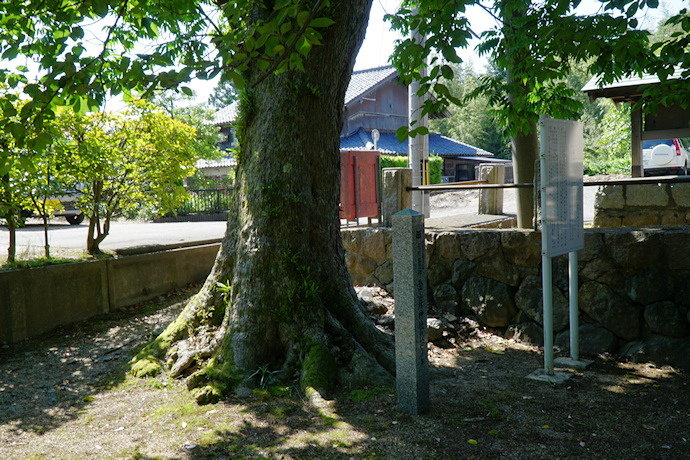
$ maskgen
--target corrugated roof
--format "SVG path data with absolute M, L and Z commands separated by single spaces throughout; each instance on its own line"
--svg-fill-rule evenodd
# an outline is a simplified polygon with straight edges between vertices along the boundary
M 637 87 L 642 85 L 659 83 L 660 79 L 656 75 L 644 74 L 639 75 L 630 75 L 619 79 L 613 83 L 601 85 L 599 83 L 601 76 L 599 75 L 593 77 L 581 90 L 583 92 L 590 92 L 609 89 L 632 87 Z M 677 68 L 673 74 L 667 78 L 671 79 L 677 79 L 681 77 L 683 69 Z
M 389 79 L 397 75 L 396 70 L 391 65 L 370 69 L 355 71 L 352 74 L 345 96 L 345 104 L 346 106 L 359 97 L 373 88 L 382 84 Z
M 429 133 L 429 153 L 444 156 L 461 156 L 484 157 L 493 157 L 493 154 L 484 150 L 449 138 L 437 133 Z M 340 150 L 369 150 L 373 149 L 373 140 L 371 137 L 371 131 L 361 128 L 349 136 L 341 137 Z M 395 155 L 408 155 L 408 141 L 400 143 L 394 132 L 381 131 L 379 140 L 377 146 L 379 151 L 384 154 Z

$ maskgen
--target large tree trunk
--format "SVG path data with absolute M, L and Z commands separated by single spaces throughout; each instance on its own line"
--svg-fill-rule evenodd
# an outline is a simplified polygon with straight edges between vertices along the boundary
M 298 379 L 304 389 L 324 390 L 336 383 L 357 384 L 361 382 L 391 384 L 394 370 L 394 350 L 391 338 L 376 329 L 361 311 L 345 263 L 339 227 L 338 209 L 340 164 L 339 145 L 344 95 L 366 26 L 371 0 L 345 0 L 332 3 L 326 14 L 336 23 L 324 31 L 324 45 L 315 47 L 304 62 L 305 72 L 291 71 L 262 80 L 260 71 L 250 73 L 250 87 L 242 104 L 238 129 L 242 145 L 228 229 L 213 269 L 200 292 L 190 301 L 178 319 L 135 359 L 133 370 L 139 376 L 159 371 L 159 361 L 167 357 L 172 376 L 192 373 L 187 384 L 196 391 L 199 403 L 214 401 L 238 384 L 251 385 L 247 378 L 260 368 L 271 370 L 284 379 Z
M 524 134 L 521 133 L 511 137 L 511 146 L 514 180 L 515 183 L 534 183 L 534 176 L 535 162 L 538 158 L 538 137 L 536 123 L 531 123 L 531 132 Z M 534 214 L 534 190 L 530 188 L 519 188 L 517 191 L 517 224 L 518 228 L 533 228 L 534 224 L 533 220 Z
M 522 78 L 528 74 L 524 68 L 526 53 L 530 53 L 521 42 L 519 26 L 515 25 L 517 19 L 524 15 L 531 2 L 527 0 L 502 0 L 501 5 L 504 19 L 503 30 L 507 57 L 505 61 L 507 77 L 507 82 L 510 88 L 508 98 L 513 107 L 524 107 L 526 99 L 530 93 L 530 89 Z M 514 179 L 515 183 L 533 183 L 535 162 L 538 158 L 538 136 L 536 123 L 526 121 L 516 134 L 511 137 L 511 148 Z M 529 188 L 519 188 L 517 192 L 517 224 L 519 228 L 533 228 L 534 202 L 534 190 Z

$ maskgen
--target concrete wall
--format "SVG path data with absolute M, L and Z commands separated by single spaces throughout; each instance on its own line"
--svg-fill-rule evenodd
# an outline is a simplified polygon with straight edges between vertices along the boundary
M 202 281 L 210 272 L 220 245 L 216 243 L 195 247 L 184 248 L 106 260 L 91 261 L 0 272 L 0 343 L 13 343 L 40 335 L 53 329 L 156 297 L 173 289 L 185 287 L 191 283 Z
M 655 361 L 690 368 L 690 260 L 685 252 L 690 245 L 690 228 L 679 228 L 671 230 L 590 229 L 585 231 L 585 249 L 579 253 L 580 346 L 583 353 L 619 353 L 632 359 Z M 509 337 L 539 345 L 543 344 L 541 270 L 541 233 L 511 230 L 465 230 L 452 232 L 426 232 L 428 298 L 432 308 L 438 312 L 473 317 L 486 327 L 498 328 Z M 384 228 L 367 228 L 342 231 L 347 264 L 355 284 L 381 286 L 390 292 L 394 290 L 391 230 Z M 568 305 L 567 256 L 554 259 L 554 327 L 557 345 L 568 348 Z
M 690 183 L 676 183 L 674 184 L 649 184 L 609 185 L 599 187 L 595 201 L 595 208 L 594 227 L 646 226 L 674 226 L 690 224 Z

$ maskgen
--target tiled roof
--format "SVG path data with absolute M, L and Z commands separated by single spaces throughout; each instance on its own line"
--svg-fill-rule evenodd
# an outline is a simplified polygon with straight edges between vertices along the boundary
M 198 169 L 205 169 L 227 167 L 236 167 L 237 163 L 235 158 L 230 158 L 226 157 L 218 160 L 209 160 L 199 159 L 194 166 Z
M 454 140 L 437 133 L 429 133 L 429 153 L 444 156 L 492 157 L 493 154 L 485 150 Z M 340 146 L 340 150 L 368 150 L 373 149 L 373 141 L 370 131 L 361 128 L 351 135 L 346 137 L 341 137 Z M 394 132 L 381 131 L 377 147 L 379 151 L 384 154 L 397 155 L 408 155 L 408 141 L 400 143 Z
M 391 66 L 385 66 L 376 68 L 357 71 L 353 71 L 345 96 L 345 105 L 350 104 L 353 100 L 367 92 L 374 87 L 381 84 L 393 76 L 397 75 L 396 70 Z
M 214 116 L 214 124 L 217 126 L 223 126 L 228 125 L 234 123 L 237 116 L 238 106 L 238 101 L 234 101 L 233 103 L 226 107 L 216 112 Z

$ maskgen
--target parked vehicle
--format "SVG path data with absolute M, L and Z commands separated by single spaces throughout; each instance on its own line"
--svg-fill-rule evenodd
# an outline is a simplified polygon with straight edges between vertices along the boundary
M 689 162 L 688 155 L 688 149 L 682 139 L 662 139 L 660 140 L 647 140 L 643 141 L 643 163 L 645 176 L 658 175 L 687 175 Z
M 74 207 L 80 194 L 73 194 L 69 195 L 63 195 L 51 197 L 48 199 L 49 205 L 54 210 L 52 215 L 56 217 L 64 217 L 70 225 L 78 225 L 82 223 L 85 217 L 82 211 Z M 22 210 L 21 215 L 24 217 L 29 217 L 36 216 L 36 213 L 29 210 Z

